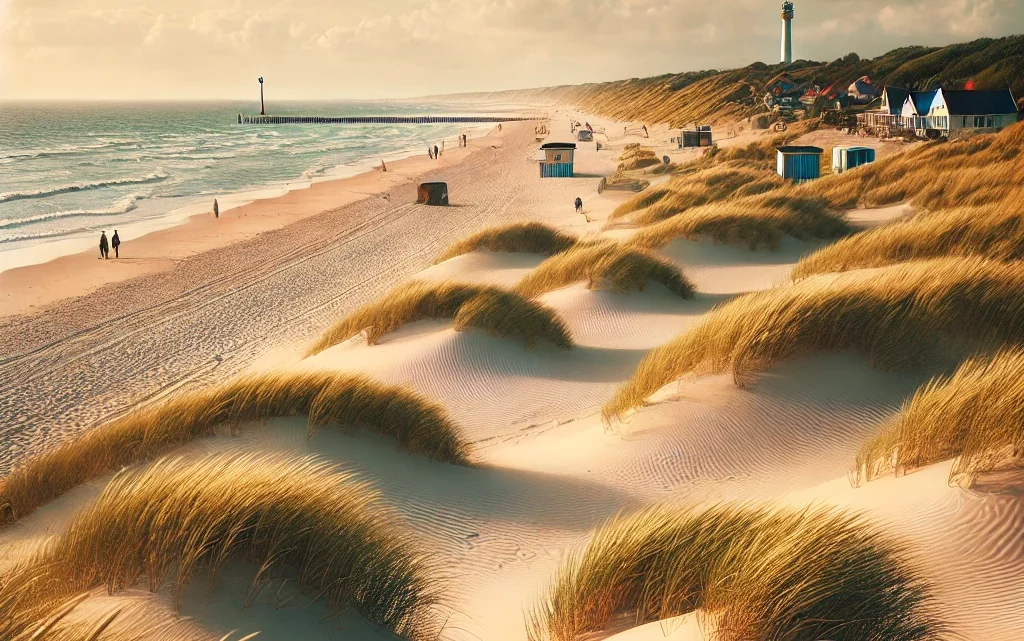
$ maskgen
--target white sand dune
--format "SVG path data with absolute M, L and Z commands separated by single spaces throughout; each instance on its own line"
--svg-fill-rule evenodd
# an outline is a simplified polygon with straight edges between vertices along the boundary
M 300 362 L 295 348 L 356 304 L 332 304 L 346 293 L 332 290 L 311 313 L 305 307 L 277 314 L 311 314 L 306 330 L 272 343 L 269 332 L 248 332 L 233 350 L 266 339 L 268 353 L 292 350 L 289 367 L 361 372 L 410 387 L 443 405 L 474 449 L 474 467 L 441 464 L 398 451 L 392 441 L 364 434 L 349 435 L 327 427 L 308 438 L 304 418 L 284 418 L 242 427 L 241 436 L 220 435 L 196 441 L 176 453 L 186 456 L 232 450 L 314 454 L 368 479 L 400 516 L 411 537 L 441 562 L 449 586 L 440 641 L 524 641 L 524 614 L 568 553 L 609 516 L 657 502 L 762 501 L 799 506 L 827 503 L 862 511 L 908 544 L 954 629 L 972 641 L 1024 639 L 1024 474 L 1013 470 L 987 475 L 971 492 L 947 485 L 948 461 L 900 478 L 885 478 L 852 489 L 846 476 L 859 446 L 927 379 L 926 374 L 879 373 L 855 353 L 821 354 L 785 362 L 737 383 L 731 374 L 683 378 L 663 388 L 622 424 L 603 425 L 598 411 L 648 352 L 701 320 L 712 307 L 737 295 L 785 284 L 797 259 L 819 245 L 786 238 L 777 252 L 680 239 L 661 250 L 698 286 L 695 299 L 683 300 L 656 284 L 628 294 L 589 289 L 582 283 L 540 296 L 571 328 L 577 347 L 565 352 L 543 343 L 533 349 L 474 330 L 455 332 L 449 319 L 410 322 L 370 347 L 360 336 Z M 132 606 L 118 625 L 174 620 L 204 639 L 263 631 L 259 639 L 389 639 L 350 611 L 336 618 L 286 582 L 270 582 L 247 609 L 243 605 L 255 568 L 238 562 L 228 567 L 212 594 L 201 576 L 188 590 L 178 619 L 165 591 L 155 596 L 135 591 L 112 597 L 97 595 L 87 602 L 93 610 L 128 602 Z M 607 216 L 622 194 L 595 195 L 596 176 L 561 182 L 534 180 L 528 146 L 500 157 L 511 169 L 489 169 L 495 192 L 531 191 L 528 201 L 494 213 L 482 206 L 470 223 L 433 236 L 428 250 L 408 254 L 402 277 L 512 286 L 543 260 L 543 256 L 476 251 L 426 268 L 445 243 L 494 223 L 540 220 L 580 235 L 596 235 L 599 223 L 586 224 L 570 207 L 572 194 L 582 193 L 590 211 Z M 7 567 L 48 537 L 59 533 L 75 509 L 97 497 L 107 478 L 80 487 L 0 533 L 0 568 Z M 694 615 L 641 626 L 613 636 L 616 641 L 696 641 L 712 638 Z M 613 147 L 635 139 L 616 135 L 623 125 L 564 111 L 553 122 L 551 140 L 569 137 L 565 120 L 571 115 L 608 129 Z M 577 158 L 581 173 L 608 171 L 616 155 L 581 146 Z M 364 303 L 401 281 L 397 274 L 368 286 L 358 302 Z M 276 300 L 280 292 L 251 281 L 247 300 Z M 253 357 L 245 364 L 258 370 L 274 360 Z M 604 235 L 624 239 L 632 232 L 619 229 Z M 879 221 L 897 214 L 863 214 Z M 667 138 L 669 133 L 652 127 L 652 135 Z M 350 278 L 368 278 L 353 266 Z

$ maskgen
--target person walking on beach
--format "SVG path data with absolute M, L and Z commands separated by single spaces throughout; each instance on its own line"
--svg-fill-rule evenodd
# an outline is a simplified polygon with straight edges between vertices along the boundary
M 583 200 L 578 196 L 575 200 L 575 206 L 577 215 L 578 214 L 582 213 L 585 217 L 587 223 L 591 222 L 588 215 L 583 209 Z
M 111 246 L 115 252 L 115 258 L 119 258 L 119 252 L 118 247 L 119 249 L 120 241 L 119 236 L 116 228 L 112 237 L 111 238 Z
M 213 213 L 215 214 L 215 218 L 219 218 L 219 205 L 217 200 L 216 197 L 213 203 Z
M 429 144 L 428 146 L 428 158 L 432 160 L 434 159 L 432 147 Z
M 102 259 L 107 259 L 109 251 L 108 240 L 105 234 L 105 231 L 101 231 L 101 237 L 99 243 L 100 254 Z
M 437 160 L 439 157 L 439 150 L 436 144 L 435 144 L 433 148 L 434 155 L 434 159 Z

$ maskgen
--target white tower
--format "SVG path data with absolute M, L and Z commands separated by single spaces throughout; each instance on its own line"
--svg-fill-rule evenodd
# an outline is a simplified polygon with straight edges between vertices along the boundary
M 792 53 L 792 22 L 794 15 L 794 3 L 788 0 L 783 3 L 782 10 L 783 29 L 782 36 L 781 56 L 783 64 L 789 64 L 793 62 Z

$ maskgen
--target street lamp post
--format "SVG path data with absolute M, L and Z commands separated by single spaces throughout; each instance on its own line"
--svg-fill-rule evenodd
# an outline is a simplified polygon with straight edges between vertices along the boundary
M 263 90 L 264 78 L 260 76 L 258 80 L 260 84 L 261 102 L 261 115 L 265 115 Z

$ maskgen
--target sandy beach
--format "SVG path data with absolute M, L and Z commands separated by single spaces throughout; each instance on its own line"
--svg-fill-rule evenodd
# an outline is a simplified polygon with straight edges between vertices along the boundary
M 559 318 L 572 336 L 572 350 L 502 338 L 471 327 L 458 331 L 450 318 L 416 320 L 370 343 L 362 332 L 309 356 L 309 347 L 330 325 L 410 279 L 512 288 L 539 269 L 547 255 L 476 250 L 434 264 L 444 248 L 485 228 L 536 221 L 584 241 L 629 241 L 639 229 L 605 224 L 633 192 L 596 191 L 601 178 L 613 174 L 625 144 L 640 143 L 677 163 L 698 158 L 704 150 L 676 150 L 667 126 L 651 126 L 649 138 L 621 134 L 626 124 L 562 107 L 553 112 L 545 142 L 570 140 L 569 119 L 587 121 L 608 133 L 576 149 L 575 179 L 541 179 L 537 172 L 535 122 L 508 125 L 434 160 L 413 158 L 361 176 L 314 186 L 135 239 L 125 239 L 120 260 L 101 261 L 87 253 L 0 273 L 0 424 L 8 449 L 0 453 L 2 470 L 153 401 L 225 383 L 239 374 L 356 374 L 415 392 L 443 408 L 469 450 L 469 465 L 449 464 L 399 450 L 392 438 L 311 427 L 305 416 L 289 416 L 225 427 L 172 451 L 186 463 L 217 455 L 315 456 L 368 482 L 400 520 L 403 534 L 433 558 L 446 582 L 437 609 L 444 641 L 525 641 L 525 612 L 536 604 L 558 569 L 608 518 L 653 505 L 759 501 L 798 509 L 830 505 L 862 515 L 908 547 L 910 558 L 932 588 L 937 609 L 954 631 L 973 641 L 1010 641 L 1024 636 L 1024 501 L 1005 471 L 968 490 L 948 483 L 950 460 L 852 488 L 848 475 L 858 449 L 933 373 L 881 371 L 852 350 L 800 356 L 749 374 L 691 373 L 670 382 L 618 421 L 603 420 L 601 411 L 651 351 L 705 320 L 713 310 L 745 294 L 789 287 L 795 263 L 828 242 L 785 236 L 774 250 L 679 237 L 653 252 L 680 270 L 696 291 L 688 298 L 655 281 L 637 291 L 619 292 L 580 281 L 533 297 Z M 212 592 L 203 573 L 188 585 L 176 610 L 170 588 L 151 594 L 143 585 L 111 595 L 97 587 L 75 617 L 124 608 L 110 630 L 170 626 L 184 639 L 240 638 L 261 630 L 260 639 L 395 639 L 351 609 L 336 614 L 293 581 L 276 578 L 252 594 L 253 566 L 236 559 L 224 567 Z M 114 471 L 82 484 L 0 531 L 0 567 L 10 568 L 37 544 L 63 531 L 75 511 L 98 500 Z M 641 626 L 622 620 L 593 639 L 704 641 L 714 632 L 692 615 Z M 903 219 L 913 208 L 902 204 L 849 212 L 853 228 L 866 229 Z M 451 207 L 415 205 L 415 184 L 424 180 L 448 181 Z M 820 131 L 796 142 L 821 145 L 843 142 L 839 133 Z M 767 137 L 738 125 L 733 147 Z M 873 141 L 883 158 L 911 147 Z M 650 172 L 651 191 L 669 179 Z M 154 465 L 146 460 L 130 468 L 141 473 Z M 578 196 L 590 221 L 573 210 Z M 813 278 L 868 278 L 854 273 Z

